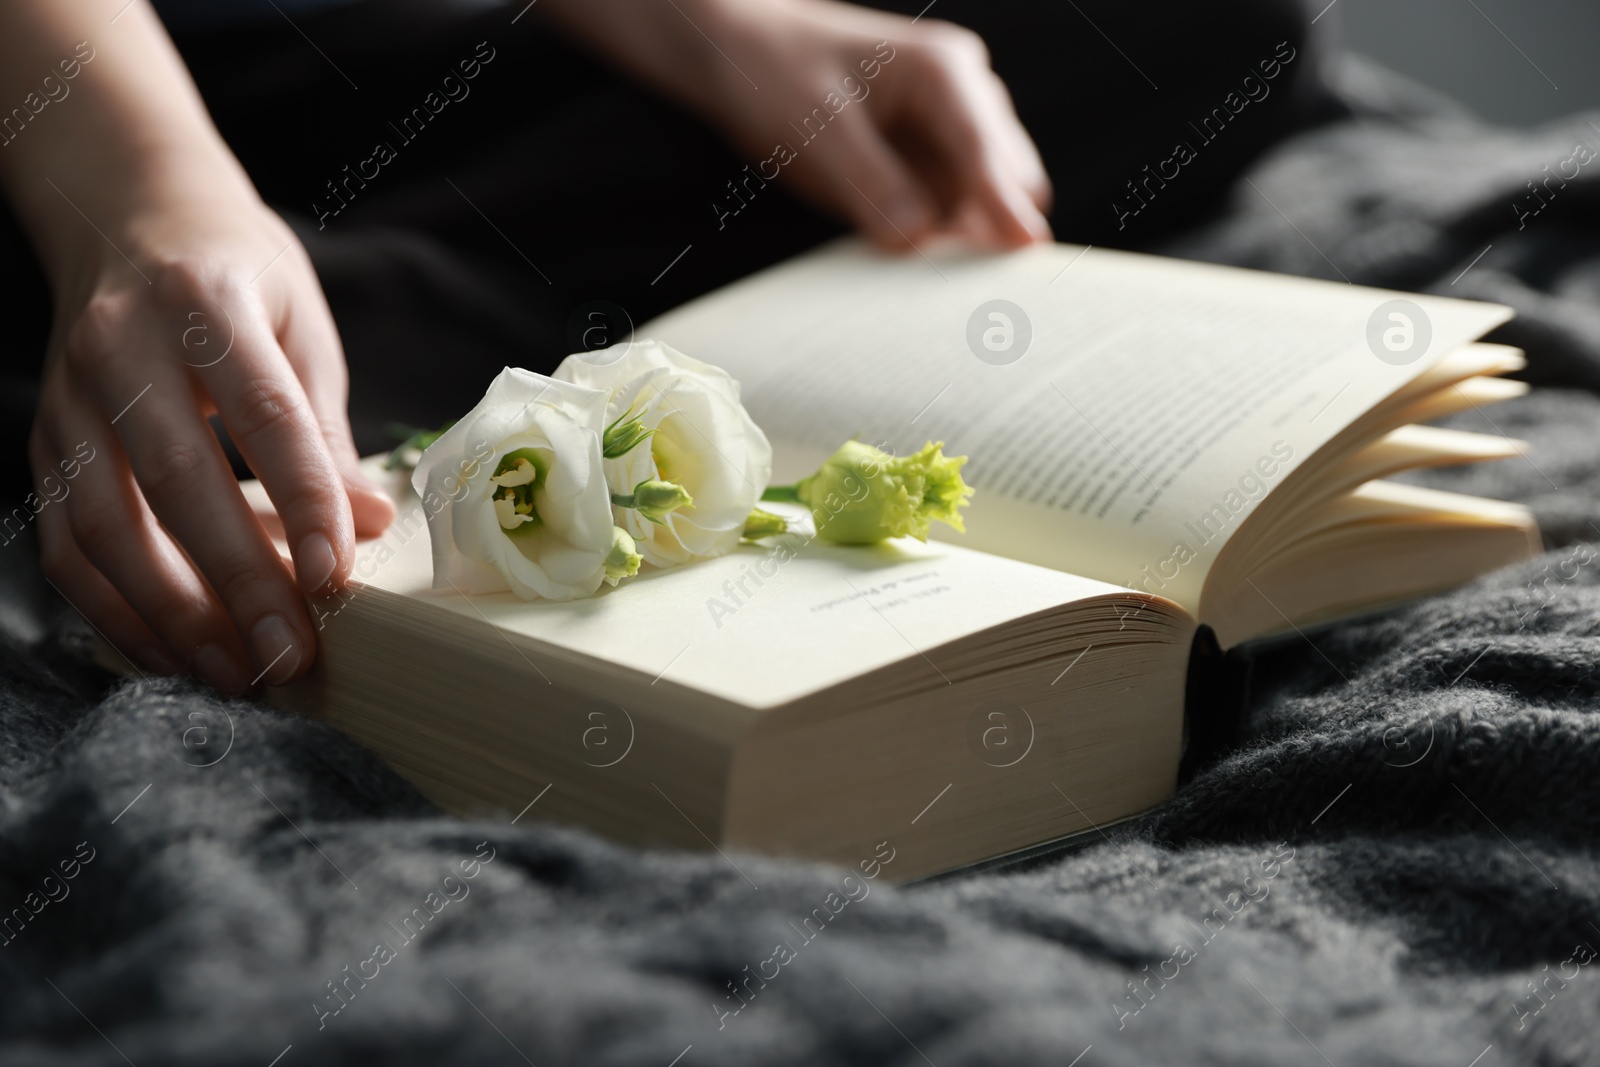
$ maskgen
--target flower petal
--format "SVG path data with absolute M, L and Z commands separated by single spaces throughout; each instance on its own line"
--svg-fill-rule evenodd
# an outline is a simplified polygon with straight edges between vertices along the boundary
M 508 367 L 491 384 L 483 400 L 426 450 L 412 478 L 427 515 L 434 558 L 435 588 L 451 587 L 472 594 L 510 590 L 520 596 L 564 599 L 592 595 L 603 579 L 612 540 L 609 496 L 599 455 L 607 395 L 585 387 Z M 531 449 L 548 458 L 548 476 L 534 494 L 538 523 L 529 528 L 530 516 L 516 513 L 514 502 L 493 500 L 497 486 L 533 484 L 538 472 L 525 460 L 497 478 L 493 473 L 502 457 L 519 449 Z

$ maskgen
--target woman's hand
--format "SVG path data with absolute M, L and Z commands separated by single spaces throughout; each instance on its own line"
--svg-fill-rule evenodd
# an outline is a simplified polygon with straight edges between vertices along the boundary
M 145 668 L 171 673 L 187 667 L 218 688 L 239 692 L 257 681 L 278 685 L 301 675 L 314 659 L 316 638 L 304 597 L 339 585 L 350 571 L 355 533 L 377 534 L 393 516 L 393 505 L 360 474 L 345 410 L 347 378 L 339 339 L 307 255 L 288 227 L 244 188 L 147 189 L 124 219 L 100 221 L 106 236 L 83 244 L 83 255 L 57 283 L 61 301 L 28 453 L 37 486 L 74 456 L 81 461 L 69 496 L 38 514 L 44 573 L 113 645 Z M 292 575 L 244 499 L 206 417 L 215 412 L 270 495 L 282 520 L 295 563 Z
M 354 535 L 379 532 L 393 516 L 393 503 L 361 477 L 345 411 L 346 371 L 336 330 L 305 251 L 281 219 L 267 209 L 215 130 L 181 61 L 147 2 L 134 0 L 113 17 L 90 0 L 14 0 L 0 8 L 0 99 L 22 98 L 37 71 L 56 69 L 71 86 L 70 103 L 53 105 L 0 155 L 0 177 L 41 258 L 54 294 L 55 318 L 28 455 L 37 492 L 53 501 L 37 513 L 45 575 L 112 645 L 139 665 L 166 673 L 188 668 L 213 685 L 231 691 L 292 680 L 310 667 L 317 645 L 304 594 L 338 588 L 352 567 Z M 242 494 L 207 418 L 216 414 L 268 492 L 283 522 L 295 567 L 290 571 Z
M 781 171 L 797 191 L 885 247 L 902 249 L 938 232 L 953 232 L 980 244 L 1009 248 L 1049 238 L 1050 185 L 1035 147 L 1022 125 L 978 35 L 949 23 L 887 14 L 831 0 L 684 0 L 646 7 L 635 0 L 560 0 L 551 14 L 626 69 L 694 109 L 723 131 L 764 179 Z

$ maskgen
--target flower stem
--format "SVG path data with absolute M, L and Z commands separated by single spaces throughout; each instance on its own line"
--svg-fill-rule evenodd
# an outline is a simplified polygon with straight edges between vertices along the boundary
M 788 485 L 786 486 L 773 486 L 766 488 L 760 499 L 765 502 L 777 502 L 800 503 L 797 485 Z
M 384 464 L 384 470 L 394 470 L 402 468 L 413 469 L 415 465 L 411 453 L 424 451 L 453 426 L 456 420 L 449 420 L 435 431 L 395 422 L 386 424 L 385 431 L 399 442 L 391 451 Z

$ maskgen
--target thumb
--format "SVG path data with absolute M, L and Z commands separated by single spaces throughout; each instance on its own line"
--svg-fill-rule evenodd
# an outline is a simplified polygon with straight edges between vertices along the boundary
M 350 503 L 354 530 L 358 538 L 370 538 L 381 534 L 396 517 L 397 509 L 393 498 L 367 475 L 362 468 L 342 398 L 329 412 L 317 407 L 319 423 L 335 465 L 343 478 L 347 496 Z

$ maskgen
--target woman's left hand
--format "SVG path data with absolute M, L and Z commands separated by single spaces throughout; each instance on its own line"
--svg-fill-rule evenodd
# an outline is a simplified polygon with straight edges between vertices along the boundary
M 888 14 L 832 0 L 680 0 L 646 9 L 635 0 L 581 0 L 557 7 L 553 15 L 622 67 L 700 113 L 758 165 L 762 177 L 789 176 L 797 193 L 850 222 L 881 247 L 905 249 L 936 233 L 954 233 L 985 246 L 1014 247 L 1049 238 L 1050 182 L 978 35 L 948 22 Z M 617 18 L 604 18 L 604 9 L 614 6 Z

